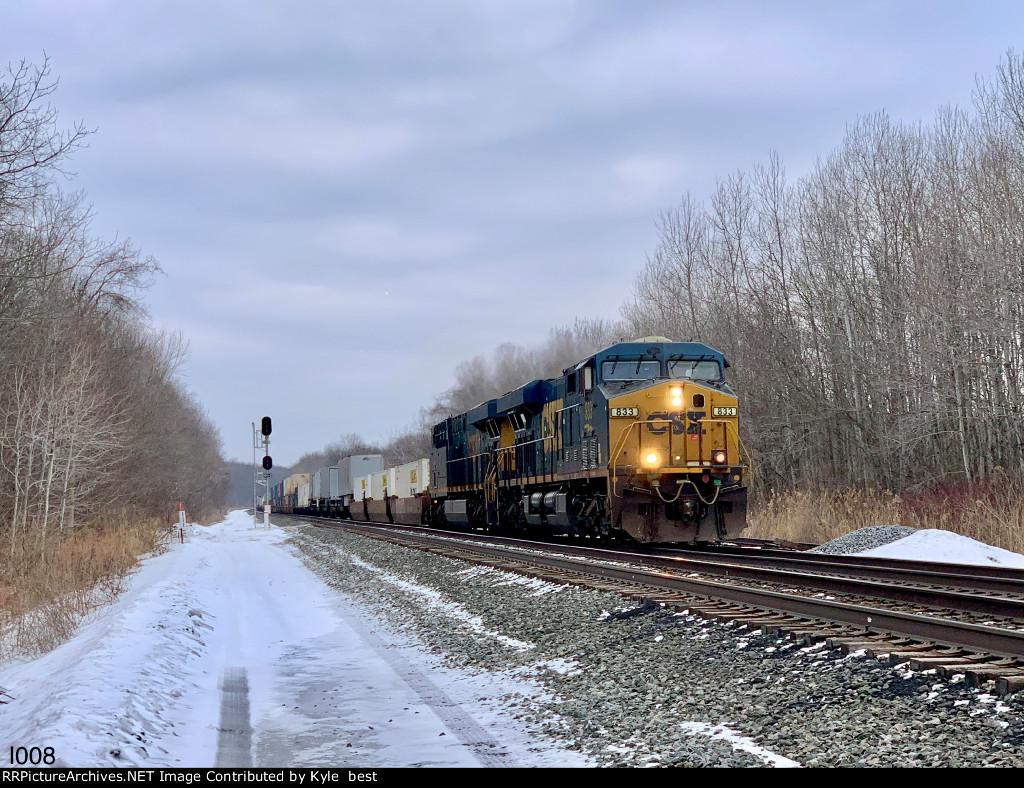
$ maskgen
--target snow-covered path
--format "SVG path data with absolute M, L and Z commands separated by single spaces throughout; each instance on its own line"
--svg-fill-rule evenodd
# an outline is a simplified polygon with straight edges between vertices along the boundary
M 137 765 L 164 766 L 410 766 L 579 765 L 576 754 L 541 753 L 501 710 L 474 703 L 477 695 L 495 697 L 508 688 L 481 687 L 489 678 L 458 675 L 434 667 L 429 658 L 410 647 L 397 647 L 374 619 L 331 590 L 303 566 L 278 528 L 259 528 L 241 511 L 214 527 L 193 529 L 185 544 L 146 561 L 125 595 L 82 627 L 75 638 L 44 657 L 0 670 L 0 684 L 15 700 L 0 708 L 0 734 L 14 746 L 53 746 L 59 764 L 72 766 Z

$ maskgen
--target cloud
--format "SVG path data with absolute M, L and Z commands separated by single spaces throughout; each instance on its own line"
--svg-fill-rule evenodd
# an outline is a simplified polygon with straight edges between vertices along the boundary
M 61 86 L 53 100 L 62 116 L 100 129 L 72 164 L 96 208 L 96 229 L 131 237 L 169 273 L 148 295 L 156 323 L 184 330 L 194 349 L 189 381 L 223 428 L 230 453 L 247 457 L 249 421 L 266 411 L 289 416 L 274 453 L 285 463 L 346 429 L 381 437 L 450 384 L 454 365 L 506 341 L 530 344 L 578 315 L 615 317 L 646 252 L 656 244 L 654 218 L 687 191 L 703 199 L 722 175 L 755 163 L 772 147 L 784 151 L 791 176 L 838 141 L 855 114 L 886 107 L 897 117 L 968 95 L 975 72 L 989 73 L 1024 14 L 1018 3 L 992 3 L 982 15 L 950 3 L 861 3 L 855 11 L 818 2 L 597 2 L 578 0 L 418 0 L 346 1 L 117 3 L 112 0 L 45 0 L 14 4 L 4 18 L 4 47 L 11 58 L 51 55 Z
M 620 182 L 620 188 L 615 189 L 611 197 L 611 202 L 621 206 L 641 206 L 649 210 L 659 205 L 663 205 L 675 197 L 674 191 L 684 170 L 683 164 L 678 157 L 642 155 L 625 157 L 614 164 L 612 170 Z
M 162 167 L 214 168 L 227 171 L 251 169 L 292 173 L 300 176 L 337 177 L 349 170 L 372 168 L 383 159 L 411 152 L 416 146 L 415 130 L 400 122 L 360 122 L 346 120 L 341 114 L 295 97 L 218 85 L 196 95 L 165 97 L 154 101 L 134 102 L 109 113 L 107 123 L 133 132 L 122 136 L 121 154 L 150 160 Z

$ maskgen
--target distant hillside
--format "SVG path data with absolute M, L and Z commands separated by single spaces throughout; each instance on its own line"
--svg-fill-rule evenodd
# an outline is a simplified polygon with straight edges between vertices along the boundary
M 231 507 L 251 507 L 253 499 L 253 467 L 251 463 L 232 461 L 226 463 L 230 476 L 229 486 L 226 506 Z M 292 473 L 291 469 L 286 467 L 274 467 L 271 472 L 271 478 L 272 484 L 276 484 Z M 260 489 L 261 496 L 263 490 L 262 485 Z

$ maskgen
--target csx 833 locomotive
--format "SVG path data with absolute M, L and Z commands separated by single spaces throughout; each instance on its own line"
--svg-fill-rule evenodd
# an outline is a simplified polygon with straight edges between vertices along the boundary
M 533 529 L 605 537 L 624 534 L 640 542 L 712 541 L 736 537 L 745 526 L 747 491 L 745 481 L 749 468 L 738 433 L 738 399 L 724 379 L 728 364 L 721 353 L 701 343 L 673 342 L 661 336 L 615 344 L 565 370 L 560 378 L 534 381 L 435 425 L 430 460 L 430 488 L 423 519 L 433 522 L 525 533 Z

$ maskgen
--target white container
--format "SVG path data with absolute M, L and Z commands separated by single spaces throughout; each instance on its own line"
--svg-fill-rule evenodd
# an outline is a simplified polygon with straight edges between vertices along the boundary
M 429 460 L 421 459 L 395 467 L 394 494 L 401 498 L 409 498 L 423 492 L 429 485 Z
M 312 476 L 310 481 L 311 485 L 311 499 L 314 501 L 325 499 L 335 499 L 339 497 L 338 480 L 338 466 L 326 467 L 317 470 Z
M 382 455 L 354 455 L 341 459 L 338 464 L 339 492 L 340 496 L 352 495 L 357 500 L 362 500 L 354 484 L 357 479 L 383 469 L 383 460 Z
M 361 501 L 365 498 L 370 498 L 370 475 L 358 476 L 352 483 L 353 487 L 352 498 L 355 501 Z
M 387 497 L 391 497 L 396 495 L 395 468 L 370 473 L 370 489 L 372 499 L 380 501 Z
M 370 492 L 369 497 L 376 501 L 382 501 L 388 493 L 387 489 L 388 471 L 378 471 L 370 474 Z
M 310 483 L 305 483 L 300 485 L 299 486 L 297 492 L 297 507 L 304 508 L 309 506 L 310 492 Z

